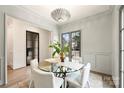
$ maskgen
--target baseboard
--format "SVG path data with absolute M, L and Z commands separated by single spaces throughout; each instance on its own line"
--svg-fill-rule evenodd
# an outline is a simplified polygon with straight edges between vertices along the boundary
M 97 74 L 101 75 L 112 76 L 112 75 L 104 73 L 91 70 L 91 72 Z
M 13 70 L 12 66 L 8 65 L 7 64 L 7 69 L 9 69 Z

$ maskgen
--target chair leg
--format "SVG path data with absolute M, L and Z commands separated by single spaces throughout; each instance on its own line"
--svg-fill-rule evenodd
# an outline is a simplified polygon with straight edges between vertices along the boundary
M 89 88 L 90 88 L 90 83 L 88 79 L 87 83 Z
M 30 89 L 33 81 L 31 80 L 30 80 L 29 87 Z
M 67 81 L 66 89 L 67 88 L 69 88 L 69 82 Z
M 65 85 L 67 85 L 67 81 L 64 81 L 64 88 L 68 87 Z
M 65 79 L 62 85 L 62 88 L 68 88 L 68 83 Z

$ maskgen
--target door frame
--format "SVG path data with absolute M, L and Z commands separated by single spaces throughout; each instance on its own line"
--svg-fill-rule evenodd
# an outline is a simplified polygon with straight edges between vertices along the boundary
M 5 79 L 4 84 L 7 84 L 8 82 L 8 75 L 7 72 L 8 74 L 7 67 L 7 29 L 6 31 L 7 27 L 6 29 L 7 25 L 7 19 L 6 21 L 7 16 L 10 16 L 8 14 L 4 13 L 4 26 L 5 36 L 4 34 L 5 38 L 5 67 L 4 65 L 5 69 Z
M 3 41 L 4 41 L 3 45 L 2 49 L 3 47 L 3 51 L 2 52 L 4 53 L 1 53 L 0 58 L 0 67 L 1 65 L 0 70 L 0 77 L 1 75 L 0 80 L 0 85 L 6 84 L 7 82 L 7 72 L 6 68 L 7 70 L 6 63 L 7 65 L 6 58 L 6 13 L 5 12 L 1 12 L 1 15 L 2 19 L 1 17 L 2 21 L 0 21 L 4 24 L 0 24 L 4 27 L 2 28 L 3 30 L 2 34 L 3 32 Z
M 27 33 L 33 33 L 38 35 L 38 63 L 39 61 L 39 33 L 37 32 L 26 30 L 26 67 L 27 65 Z
M 122 64 L 123 66 L 122 62 L 122 58 L 121 54 L 122 50 L 121 51 L 122 47 L 121 49 L 122 43 L 121 44 L 122 40 L 121 34 L 122 30 L 122 27 L 120 27 L 124 24 L 121 23 L 122 17 L 121 12 L 122 14 L 122 9 L 124 9 L 124 5 L 121 5 L 120 9 L 119 10 L 119 86 L 120 88 L 124 87 L 124 83 L 123 85 L 124 81 L 124 80 L 122 80 L 124 76 L 124 73 L 122 76 L 122 71 L 124 70 L 124 66 L 122 69 Z M 123 81 L 123 82 L 122 83 L 122 81 Z

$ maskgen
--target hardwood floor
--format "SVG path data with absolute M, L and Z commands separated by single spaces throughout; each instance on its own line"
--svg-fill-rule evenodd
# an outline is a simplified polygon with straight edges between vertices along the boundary
M 8 83 L 6 85 L 0 86 L 3 87 L 9 87 L 7 88 L 11 87 L 18 88 L 25 87 L 23 88 L 28 87 L 30 75 L 29 76 L 30 71 L 30 67 L 29 66 L 27 67 L 22 68 L 14 70 L 13 70 L 10 68 L 8 68 Z
M 29 83 L 30 79 L 30 66 L 28 66 L 23 68 L 22 68 L 14 70 L 13 70 L 10 68 L 8 68 L 8 84 L 0 86 L 2 88 L 28 88 Z M 109 75 L 102 74 L 93 72 L 91 70 L 91 74 L 93 74 L 90 76 L 95 75 L 99 76 L 103 79 L 101 79 L 102 81 L 100 82 L 103 82 L 102 85 L 103 83 L 102 87 L 105 88 L 114 88 L 115 87 L 113 81 L 112 82 L 112 77 Z M 96 82 L 95 82 L 96 84 L 98 83 Z
M 103 87 L 108 88 L 106 87 L 115 88 L 115 84 L 114 83 L 111 75 L 106 74 L 93 71 L 90 72 L 96 74 L 97 74 L 101 76 L 102 78 L 103 83 Z

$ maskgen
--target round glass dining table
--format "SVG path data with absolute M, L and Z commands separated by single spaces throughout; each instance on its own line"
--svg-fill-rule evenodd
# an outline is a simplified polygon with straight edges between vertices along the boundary
M 41 65 L 39 64 L 38 68 L 43 71 L 49 72 L 53 72 L 56 77 L 63 78 L 64 82 L 64 88 L 66 86 L 65 83 L 65 78 L 67 75 L 67 74 L 71 73 L 70 74 L 74 72 L 78 71 L 83 68 L 83 65 L 79 67 L 76 69 L 75 69 L 72 67 L 71 67 L 64 65 L 57 64 L 47 65 Z M 69 64 L 71 64 L 70 62 Z

